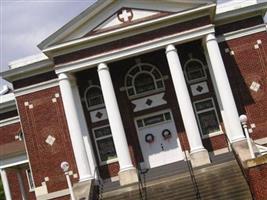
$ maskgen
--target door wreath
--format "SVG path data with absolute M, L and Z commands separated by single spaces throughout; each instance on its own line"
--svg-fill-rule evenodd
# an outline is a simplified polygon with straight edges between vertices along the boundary
M 154 141 L 154 135 L 150 133 L 148 134 L 146 134 L 145 139 L 146 142 L 149 143 L 153 143 Z
M 164 129 L 162 132 L 162 136 L 165 140 L 171 138 L 172 136 L 171 131 L 167 129 Z

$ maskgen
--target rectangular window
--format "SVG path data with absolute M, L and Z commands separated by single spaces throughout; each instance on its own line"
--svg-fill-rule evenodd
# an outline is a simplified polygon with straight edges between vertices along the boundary
M 209 134 L 221 132 L 221 131 L 217 114 L 215 106 L 212 98 L 208 98 L 210 99 L 201 100 L 201 101 L 194 102 L 194 106 L 198 122 L 199 126 L 200 129 L 203 136 L 209 135 Z
M 29 191 L 33 191 L 34 189 L 34 183 L 32 174 L 30 169 L 27 169 L 26 172 L 26 174 L 28 182 L 29 187 Z
M 111 131 L 109 126 L 104 126 L 106 127 L 97 128 L 93 130 L 94 134 L 95 141 L 97 149 L 98 155 L 100 162 L 100 164 L 107 164 L 114 161 L 117 161 L 117 157 L 115 148 L 112 136 Z

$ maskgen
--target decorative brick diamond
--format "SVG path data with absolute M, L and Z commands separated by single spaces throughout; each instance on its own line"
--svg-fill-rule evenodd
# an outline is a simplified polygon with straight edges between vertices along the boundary
M 56 140 L 53 136 L 49 135 L 45 141 L 46 143 L 52 146 L 54 144 L 55 140 Z
M 254 81 L 253 81 L 250 87 L 250 89 L 256 92 L 259 90 L 260 86 L 260 84 Z
M 95 116 L 99 119 L 102 118 L 103 114 L 101 112 L 97 112 Z
M 145 103 L 149 106 L 154 102 L 150 99 L 147 99 Z
M 199 93 L 200 92 L 203 90 L 203 87 L 199 85 L 199 87 L 198 85 L 196 89 Z

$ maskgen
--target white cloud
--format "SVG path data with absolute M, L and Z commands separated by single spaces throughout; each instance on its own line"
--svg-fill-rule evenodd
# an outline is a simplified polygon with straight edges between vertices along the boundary
M 5 1 L 2 4 L 2 9 L 1 22 L 2 27 L 1 34 L 2 38 L 1 43 L 3 49 L 1 53 L 2 54 L 1 65 L 3 70 L 7 69 L 7 63 L 13 60 L 36 53 L 39 51 L 36 46 L 43 40 L 85 9 L 95 1 L 74 1 L 72 0 L 66 1 L 14 1 Z

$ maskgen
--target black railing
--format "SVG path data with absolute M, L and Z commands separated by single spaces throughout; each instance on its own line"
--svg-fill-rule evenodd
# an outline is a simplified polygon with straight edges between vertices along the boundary
M 92 196 L 91 200 L 101 200 L 103 199 L 103 195 L 104 187 L 103 181 L 100 176 L 99 169 L 98 167 L 95 167 L 94 172 L 94 177 L 97 177 L 94 182 Z
M 146 173 L 147 173 L 149 169 L 142 169 L 140 165 L 140 162 L 137 166 L 138 172 L 138 180 L 139 184 L 138 182 L 139 192 L 140 200 L 147 200 L 147 194 L 146 179 Z
M 195 194 L 196 200 L 201 200 L 201 197 L 198 186 L 194 173 L 193 167 L 191 162 L 188 158 L 187 153 L 186 155 L 186 151 L 184 151 L 185 158 L 187 165 L 191 180 L 194 190 Z

